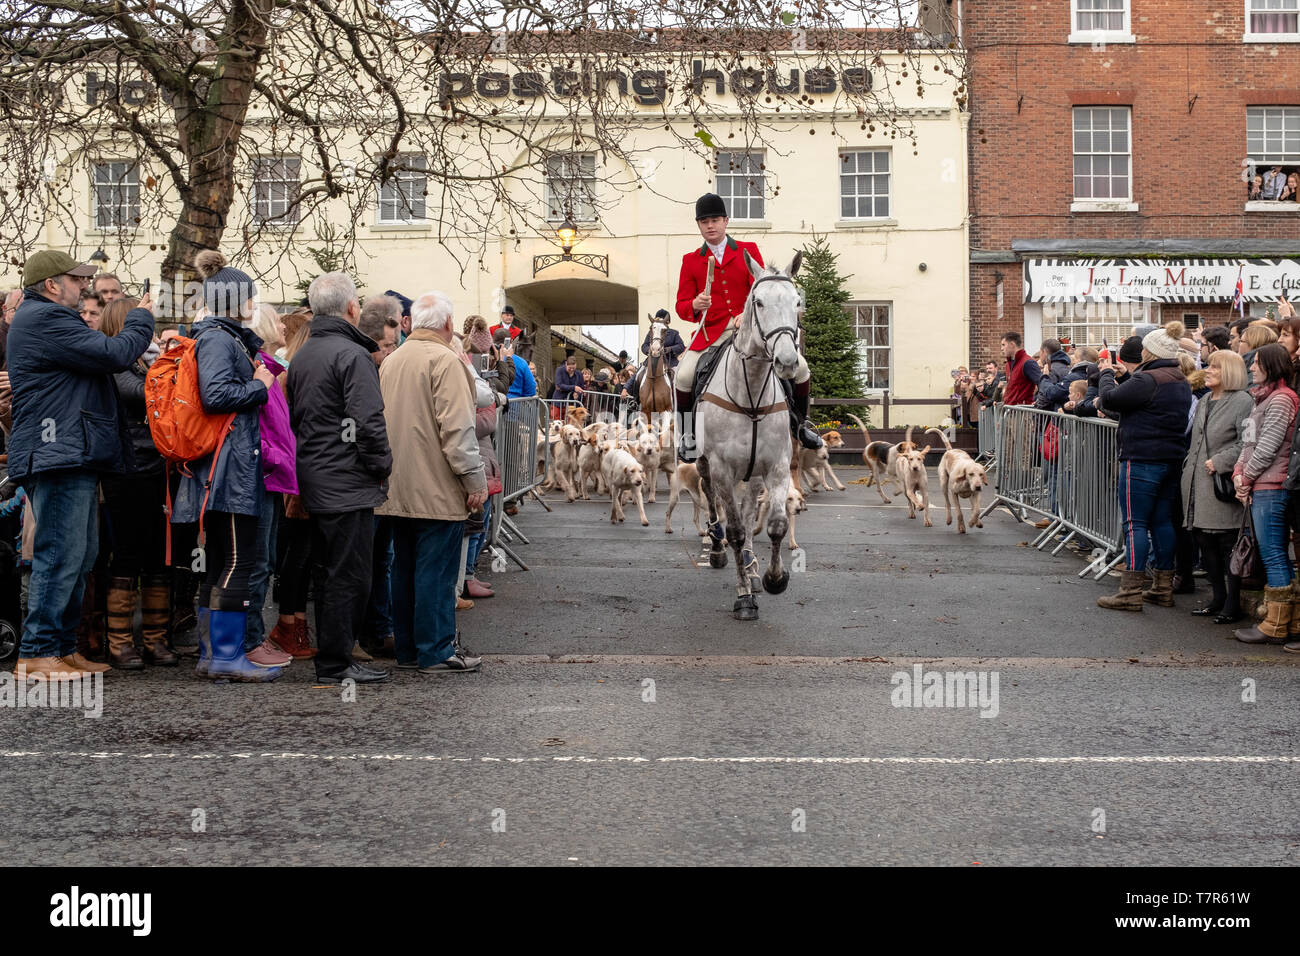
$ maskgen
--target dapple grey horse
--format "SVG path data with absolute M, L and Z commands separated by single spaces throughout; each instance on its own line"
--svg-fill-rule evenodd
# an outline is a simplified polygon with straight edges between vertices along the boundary
M 709 508 L 710 565 L 716 569 L 727 565 L 722 536 L 732 547 L 737 563 L 737 598 L 732 612 L 739 621 L 759 618 L 755 594 L 760 582 L 752 535 L 758 493 L 765 488 L 773 507 L 769 508 L 766 531 L 771 541 L 771 558 L 760 585 L 771 594 L 783 593 L 790 579 L 781 559 L 781 546 L 789 525 L 785 504 L 789 488 L 792 445 L 786 400 L 779 379 L 791 379 L 798 371 L 798 318 L 804 299 L 793 280 L 802 260 L 799 252 L 786 270 L 760 267 L 746 252 L 745 262 L 754 280 L 737 329 L 723 349 L 716 372 L 697 400 L 694 427 L 699 456 L 698 467 Z M 719 502 L 725 514 L 725 529 L 718 519 Z

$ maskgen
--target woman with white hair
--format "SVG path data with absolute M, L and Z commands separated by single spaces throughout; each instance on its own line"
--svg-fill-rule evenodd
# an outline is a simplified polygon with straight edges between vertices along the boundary
M 1219 624 L 1235 622 L 1243 617 L 1239 601 L 1240 579 L 1227 573 L 1227 562 L 1242 522 L 1242 505 L 1233 495 L 1224 501 L 1215 490 L 1216 483 L 1231 486 L 1231 473 L 1243 447 L 1243 426 L 1254 408 L 1244 363 L 1237 353 L 1221 349 L 1212 354 L 1204 372 L 1209 392 L 1198 402 L 1193 418 L 1189 451 L 1180 474 L 1185 527 L 1193 533 L 1212 592 L 1211 602 L 1190 612 L 1196 616 L 1211 616 Z

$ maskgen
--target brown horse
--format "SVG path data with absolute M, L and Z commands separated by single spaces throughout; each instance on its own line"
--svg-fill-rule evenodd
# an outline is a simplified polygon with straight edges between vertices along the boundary
M 656 416 L 667 411 L 673 411 L 673 375 L 668 368 L 663 348 L 663 341 L 668 325 L 668 318 L 656 319 L 652 317 L 650 325 L 650 341 L 647 358 L 643 367 L 638 393 L 640 409 L 647 422 L 653 424 Z

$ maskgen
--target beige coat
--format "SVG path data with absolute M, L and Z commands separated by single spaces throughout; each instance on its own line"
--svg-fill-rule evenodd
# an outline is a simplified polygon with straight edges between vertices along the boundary
M 376 509 L 376 514 L 391 517 L 462 521 L 468 517 L 466 495 L 487 490 L 487 483 L 475 433 L 475 403 L 472 371 L 432 330 L 418 329 L 380 365 L 380 383 L 393 462 L 388 501 Z

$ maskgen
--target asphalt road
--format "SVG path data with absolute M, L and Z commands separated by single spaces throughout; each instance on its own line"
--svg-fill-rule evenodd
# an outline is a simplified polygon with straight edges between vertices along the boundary
M 1300 669 L 1277 648 L 1251 649 L 1187 614 L 1194 600 L 1133 616 L 1101 611 L 1092 602 L 1109 585 L 1076 578 L 1082 560 L 1030 551 L 1027 530 L 1002 511 L 965 537 L 944 526 L 942 507 L 929 530 L 861 485 L 818 497 L 796 526 L 808 563 L 782 597 L 761 596 L 759 622 L 732 620 L 733 572 L 694 567 L 689 505 L 675 513 L 677 534 L 662 532 L 666 492 L 650 510 L 652 525 L 609 526 L 607 503 L 552 500 L 551 515 L 530 502 L 519 516 L 530 570 L 493 574 L 499 595 L 460 615 L 465 643 L 487 656 L 482 674 L 428 678 L 407 671 L 346 701 L 338 687 L 318 687 L 302 663 L 274 686 L 212 685 L 184 671 L 110 676 L 100 719 L 65 710 L 0 710 L 0 857 L 8 863 L 259 864 L 695 863 L 1296 865 L 1300 838 L 1295 806 Z M 970 673 L 986 693 L 945 706 L 898 706 L 919 665 L 922 673 Z

